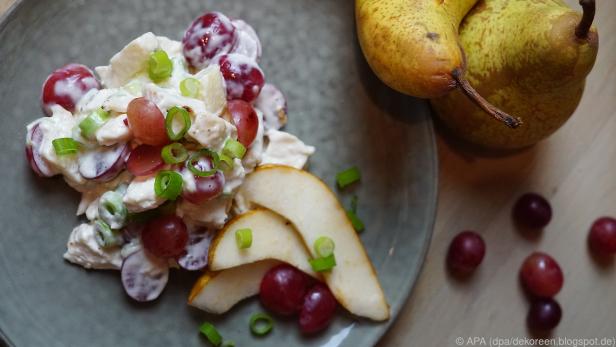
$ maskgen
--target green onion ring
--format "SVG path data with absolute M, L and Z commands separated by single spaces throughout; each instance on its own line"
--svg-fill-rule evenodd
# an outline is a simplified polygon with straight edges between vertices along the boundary
M 181 94 L 186 97 L 197 98 L 199 94 L 201 86 L 201 85 L 200 81 L 194 78 L 190 77 L 181 81 L 179 86 Z
M 80 145 L 80 143 L 76 141 L 71 138 L 57 138 L 52 140 L 52 144 L 57 155 L 65 155 L 74 154 L 78 152 Z
M 231 170 L 234 166 L 234 162 L 232 158 L 224 154 L 220 153 L 219 156 L 221 167 L 222 169 L 227 170 Z
M 249 248 L 252 244 L 252 230 L 249 228 L 242 228 L 244 229 L 240 229 L 236 230 L 235 234 L 237 247 L 240 249 L 244 249 Z
M 191 124 L 190 116 L 187 110 L 183 108 L 175 106 L 171 108 L 167 111 L 167 115 L 165 119 L 165 125 L 168 137 L 173 141 L 177 141 L 183 138 L 186 133 L 190 128 Z M 177 133 L 174 132 L 173 127 L 174 119 L 179 115 L 183 124 L 182 129 Z
M 201 177 L 208 177 L 213 175 L 217 172 L 220 165 L 220 159 L 218 154 L 208 149 L 204 148 L 190 156 L 190 157 L 186 163 L 186 167 L 195 175 Z M 210 170 L 203 171 L 195 167 L 194 164 L 197 160 L 203 156 L 207 156 L 211 158 L 213 163 L 213 168 Z
M 322 272 L 331 270 L 332 268 L 336 266 L 336 262 L 334 254 L 332 252 L 332 254 L 326 257 L 321 257 L 308 260 L 312 268 L 315 272 Z
M 147 70 L 149 78 L 156 83 L 160 82 L 168 78 L 172 75 L 173 68 L 173 64 L 171 60 L 165 51 L 161 49 L 158 49 L 150 54 L 148 62 L 148 66 Z
M 211 344 L 215 346 L 219 346 L 222 342 L 222 337 L 216 328 L 210 323 L 206 322 L 201 325 L 199 329 L 202 334 L 206 337 Z
M 264 313 L 255 313 L 250 318 L 250 328 L 252 333 L 258 336 L 263 336 L 267 334 L 272 330 L 273 326 L 273 319 L 268 315 Z
M 232 158 L 237 158 L 242 159 L 246 153 L 246 149 L 244 145 L 238 141 L 236 140 L 231 139 L 227 140 L 223 148 L 222 152 Z
M 331 238 L 324 236 L 318 238 L 317 239 L 314 244 L 314 250 L 318 257 L 327 257 L 333 254 L 335 248 L 335 244 L 334 242 Z
M 340 188 L 342 189 L 353 183 L 357 182 L 361 179 L 361 175 L 359 169 L 356 167 L 352 167 L 350 168 L 338 173 L 336 176 L 336 180 L 339 187 Z
M 188 159 L 188 153 L 184 146 L 180 143 L 177 142 L 164 146 L 161 151 L 161 156 L 164 162 L 168 164 L 177 164 L 183 162 Z
M 174 200 L 182 193 L 183 180 L 182 176 L 178 173 L 174 171 L 164 170 L 159 171 L 155 179 L 155 184 L 154 189 L 157 196 L 165 198 L 169 200 Z

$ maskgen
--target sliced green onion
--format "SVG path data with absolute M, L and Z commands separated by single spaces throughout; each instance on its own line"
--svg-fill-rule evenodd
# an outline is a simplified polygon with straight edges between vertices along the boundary
M 78 152 L 80 146 L 79 142 L 76 141 L 71 138 L 58 138 L 53 140 L 52 139 L 52 144 L 57 155 L 65 155 L 74 154 Z
M 318 257 L 327 257 L 333 254 L 335 248 L 335 244 L 333 240 L 332 239 L 328 237 L 322 236 L 317 239 L 314 244 L 314 249 Z
M 186 97 L 197 98 L 200 92 L 201 86 L 201 85 L 200 81 L 194 78 L 187 78 L 181 81 L 179 86 L 181 94 Z
M 350 168 L 338 173 L 336 176 L 336 180 L 339 187 L 339 188 L 343 189 L 349 185 L 354 183 L 360 180 L 361 178 L 360 172 L 358 168 L 356 167 L 352 167 Z
M 175 142 L 166 146 L 162 148 L 161 152 L 161 156 L 165 163 L 170 164 L 177 164 L 183 162 L 188 159 L 188 153 L 184 146 L 180 143 Z
M 158 49 L 150 54 L 148 62 L 148 67 L 147 69 L 149 78 L 156 83 L 160 82 L 170 77 L 173 70 L 173 66 L 172 62 L 167 54 L 164 50 Z
M 100 197 L 99 202 L 98 211 L 99 217 L 113 229 L 121 229 L 125 224 L 128 213 L 128 211 L 123 201 L 123 195 L 115 191 L 107 191 Z
M 255 313 L 250 318 L 250 328 L 252 333 L 258 336 L 263 336 L 267 334 L 272 330 L 273 326 L 273 319 L 268 315 L 264 313 Z
M 355 195 L 351 198 L 351 211 L 355 213 L 357 212 L 358 202 L 358 197 L 359 196 Z
M 217 172 L 220 165 L 220 159 L 218 154 L 208 149 L 204 148 L 197 152 L 192 155 L 188 160 L 186 164 L 187 168 L 195 175 L 201 177 L 208 177 L 213 175 Z M 209 170 L 201 170 L 194 165 L 202 156 L 206 156 L 210 157 L 213 163 L 213 168 Z
M 165 198 L 169 200 L 174 200 L 182 193 L 183 180 L 182 176 L 178 173 L 174 171 L 163 170 L 159 171 L 155 179 L 155 194 L 160 197 Z
M 199 329 L 201 333 L 205 336 L 212 345 L 216 346 L 220 346 L 222 342 L 222 337 L 221 335 L 215 327 L 210 323 L 206 322 L 201 325 Z
M 222 343 L 221 347 L 235 347 L 235 342 L 231 340 L 227 340 Z
M 96 220 L 94 223 L 96 233 L 95 235 L 95 239 L 98 245 L 102 247 L 102 248 L 106 248 L 120 245 L 122 243 L 122 239 L 117 235 L 114 232 L 107 223 L 101 220 Z
M 336 262 L 334 254 L 332 253 L 331 255 L 324 257 L 320 257 L 308 260 L 312 268 L 315 272 L 322 272 L 331 270 L 332 268 L 336 266 Z
M 234 164 L 234 162 L 232 158 L 226 155 L 221 153 L 219 156 L 221 167 L 224 170 L 230 170 L 233 168 Z
M 352 210 L 347 210 L 346 212 L 347 216 L 352 224 L 353 228 L 358 232 L 364 231 L 365 227 L 365 226 L 363 222 L 356 214 L 357 213 Z
M 165 125 L 168 136 L 172 141 L 177 141 L 183 138 L 186 133 L 190 128 L 191 124 L 190 116 L 187 110 L 183 108 L 179 107 L 173 107 L 167 111 L 167 115 L 165 121 Z M 174 130 L 175 119 L 179 116 L 182 124 L 182 128 L 176 133 Z
M 237 247 L 240 249 L 244 249 L 249 248 L 252 244 L 252 230 L 249 228 L 243 228 L 245 229 L 240 229 L 236 230 L 235 234 Z
M 232 158 L 237 158 L 241 159 L 245 156 L 246 150 L 245 146 L 238 141 L 236 140 L 230 139 L 228 140 L 227 140 L 223 148 L 222 152 Z
M 109 113 L 105 111 L 101 108 L 99 108 L 91 113 L 84 119 L 79 123 L 79 127 L 81 131 L 81 133 L 85 138 L 92 139 L 95 133 L 107 120 L 109 116 Z

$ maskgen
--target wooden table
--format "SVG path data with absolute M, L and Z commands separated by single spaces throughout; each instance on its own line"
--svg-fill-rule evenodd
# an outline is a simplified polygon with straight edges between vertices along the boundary
M 613 262 L 597 262 L 589 255 L 586 245 L 587 232 L 593 220 L 602 215 L 616 216 L 616 19 L 616 0 L 598 0 L 597 23 L 600 35 L 600 49 L 595 68 L 588 79 L 584 97 L 576 113 L 566 125 L 548 140 L 524 152 L 505 157 L 479 157 L 439 134 L 438 141 L 440 164 L 439 205 L 434 235 L 423 271 L 413 293 L 393 327 L 380 344 L 384 346 L 457 346 L 455 338 L 462 337 L 465 341 L 470 337 L 531 337 L 524 324 L 528 305 L 517 280 L 517 273 L 523 259 L 533 250 L 547 251 L 558 260 L 565 274 L 565 286 L 557 297 L 563 308 L 564 314 L 561 324 L 554 332 L 553 337 L 586 338 L 616 337 L 616 267 Z M 449 277 L 444 268 L 445 253 L 452 237 L 464 228 L 481 232 L 487 243 L 487 254 L 483 264 L 470 280 L 461 283 Z M 511 221 L 511 206 L 518 196 L 529 191 L 535 191 L 545 195 L 553 203 L 554 219 L 538 238 L 529 238 L 517 233 Z M 14 0 L 0 0 L 1 14 Z M 577 1 L 565 0 L 572 6 L 577 6 Z

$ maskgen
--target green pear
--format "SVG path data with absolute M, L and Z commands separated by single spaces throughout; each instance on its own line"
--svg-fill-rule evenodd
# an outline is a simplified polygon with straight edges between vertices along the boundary
M 515 149 L 529 146 L 547 137 L 563 125 L 575 110 L 582 96 L 586 77 L 593 67 L 598 49 L 598 35 L 596 29 L 591 26 L 595 10 L 594 0 L 580 0 L 584 10 L 583 15 L 570 8 L 562 0 L 481 0 L 465 18 L 460 27 L 460 42 L 466 53 L 466 80 L 493 105 L 522 119 L 523 124 L 514 131 L 508 131 L 492 121 L 459 90 L 431 100 L 433 107 L 444 124 L 465 140 L 488 148 L 505 149 Z
M 464 55 L 458 40 L 458 28 L 461 21 L 478 0 L 356 0 L 355 5 L 356 24 L 359 43 L 368 63 L 377 76 L 390 87 L 404 94 L 422 98 L 434 98 L 444 95 L 457 88 L 463 87 L 470 92 L 467 96 L 483 107 L 486 112 L 511 127 L 516 127 L 520 121 L 489 105 L 478 93 L 474 92 L 464 77 L 465 64 Z

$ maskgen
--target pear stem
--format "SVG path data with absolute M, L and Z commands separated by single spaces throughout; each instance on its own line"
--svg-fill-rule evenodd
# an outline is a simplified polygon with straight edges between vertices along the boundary
M 522 124 L 521 118 L 512 117 L 512 116 L 499 109 L 490 103 L 477 92 L 463 76 L 463 73 L 461 69 L 456 69 L 452 72 L 452 76 L 457 83 L 458 87 L 460 87 L 467 97 L 486 112 L 509 127 L 512 128 L 516 128 Z
M 579 4 L 582 6 L 583 12 L 582 17 L 579 23 L 575 29 L 575 34 L 577 38 L 582 39 L 587 39 L 589 31 L 594 19 L 596 8 L 595 0 L 579 0 Z

